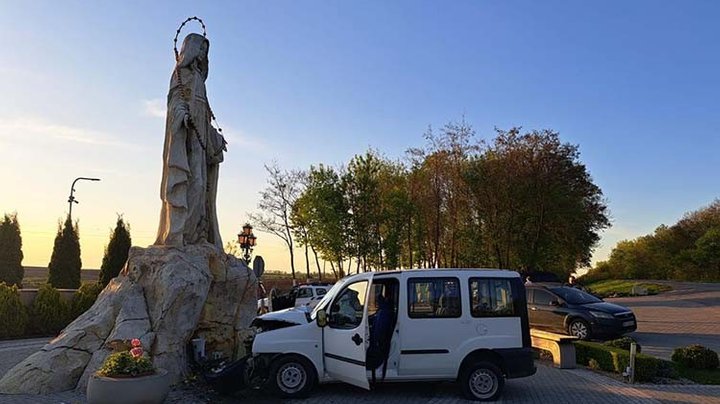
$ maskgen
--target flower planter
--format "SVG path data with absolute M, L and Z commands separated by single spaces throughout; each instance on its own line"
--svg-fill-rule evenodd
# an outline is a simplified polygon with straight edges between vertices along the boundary
M 170 378 L 168 372 L 163 369 L 157 369 L 155 374 L 146 376 L 122 378 L 105 377 L 96 375 L 92 375 L 88 381 L 87 390 L 87 398 L 88 404 L 159 404 L 164 401 L 170 389 Z

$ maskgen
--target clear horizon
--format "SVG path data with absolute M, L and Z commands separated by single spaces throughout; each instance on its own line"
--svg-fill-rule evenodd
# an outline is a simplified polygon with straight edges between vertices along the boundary
M 233 241 L 257 203 L 265 181 L 264 165 L 275 159 L 285 169 L 303 169 L 318 163 L 338 165 L 372 147 L 392 158 L 401 158 L 407 148 L 423 144 L 422 135 L 428 125 L 436 127 L 465 117 L 482 139 L 491 139 L 494 128 L 555 129 L 564 141 L 580 145 L 581 159 L 607 198 L 614 227 L 604 232 L 592 262 L 605 259 L 616 242 L 648 234 L 661 224 L 673 224 L 686 212 L 699 209 L 720 196 L 719 116 L 714 108 L 720 88 L 719 24 L 720 4 L 711 2 L 615 1 L 592 4 L 565 1 L 453 2 L 414 1 L 346 3 L 257 2 L 198 4 L 190 1 L 104 4 L 72 2 L 62 6 L 47 2 L 3 4 L 0 16 L 0 45 L 7 50 L 2 67 L 0 125 L 1 213 L 17 212 L 23 236 L 24 266 L 48 266 L 59 219 L 67 214 L 67 200 L 72 179 L 82 176 L 99 177 L 101 182 L 78 182 L 73 217 L 79 219 L 83 267 L 98 269 L 117 214 L 123 214 L 131 227 L 133 245 L 146 246 L 154 241 L 160 207 L 159 191 L 166 94 L 173 65 L 172 39 L 180 22 L 193 14 L 205 19 L 211 44 L 208 97 L 230 144 L 220 171 L 218 209 L 223 242 Z M 291 268 L 281 240 L 259 233 L 255 253 L 263 256 L 269 270 Z M 304 256 L 298 255 L 295 269 L 304 273 Z M 199 31 L 195 25 L 182 34 Z

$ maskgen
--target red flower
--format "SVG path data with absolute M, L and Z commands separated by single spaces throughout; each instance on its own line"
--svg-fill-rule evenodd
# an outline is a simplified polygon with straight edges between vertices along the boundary
M 135 358 L 138 358 L 142 356 L 143 354 L 143 349 L 140 347 L 136 347 L 130 350 L 131 355 Z
M 141 341 L 139 339 L 135 338 L 136 339 L 132 339 L 131 343 L 132 347 L 137 348 L 137 347 L 141 347 Z

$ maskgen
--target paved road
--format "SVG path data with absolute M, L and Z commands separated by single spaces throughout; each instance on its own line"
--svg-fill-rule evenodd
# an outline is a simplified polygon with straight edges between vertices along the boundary
M 642 352 L 666 359 L 670 359 L 674 348 L 694 344 L 701 344 L 720 353 L 720 283 L 712 284 L 676 282 L 666 281 L 651 281 L 670 285 L 674 290 L 651 296 L 605 299 L 629 307 L 635 312 L 638 322 L 638 329 L 633 335 L 642 347 Z
M 2 377 L 8 370 L 31 354 L 37 351 L 50 340 L 47 338 L 36 338 L 34 339 L 15 340 L 5 341 L 0 341 L 0 377 Z

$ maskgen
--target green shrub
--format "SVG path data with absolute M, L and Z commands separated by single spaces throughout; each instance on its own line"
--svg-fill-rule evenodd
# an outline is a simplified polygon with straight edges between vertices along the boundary
M 657 376 L 665 378 L 678 379 L 680 375 L 676 366 L 673 362 L 665 360 L 661 360 L 659 363 Z
M 631 343 L 635 342 L 636 344 L 637 353 L 641 353 L 641 346 L 632 338 L 628 336 L 625 336 L 620 338 L 604 342 L 604 345 L 607 346 L 618 348 L 628 351 L 630 350 Z
M 696 344 L 681 348 L 675 349 L 672 356 L 672 360 L 677 363 L 688 368 L 695 369 L 714 369 L 718 368 L 719 364 L 718 354 L 712 350 Z
M 0 338 L 7 338 L 18 337 L 23 335 L 27 326 L 28 318 L 26 310 L 19 297 L 17 286 L 8 286 L 4 283 L 0 283 Z
M 576 354 L 576 362 L 585 365 L 590 365 L 590 360 L 594 360 L 593 366 L 598 366 L 602 370 L 622 374 L 628 366 L 630 357 L 629 352 L 622 349 L 591 342 L 580 341 L 575 342 Z M 635 379 L 639 381 L 650 381 L 657 376 L 660 365 L 660 359 L 641 354 L 637 354 L 635 362 Z
M 652 381 L 658 374 L 658 370 L 660 367 L 660 359 L 640 354 L 637 354 L 635 360 L 635 380 L 640 381 Z M 630 355 L 628 351 L 622 350 L 613 353 L 614 368 L 616 373 L 622 374 L 627 368 L 630 362 Z
M 601 370 L 612 372 L 614 372 L 614 367 L 612 355 L 609 349 L 600 344 L 584 342 L 575 342 L 576 354 L 576 362 L 588 366 L 591 359 L 595 361 Z
M 84 283 L 77 291 L 74 295 L 71 304 L 71 319 L 75 319 L 89 309 L 93 305 L 102 289 L 102 286 L 98 283 Z
M 43 335 L 56 335 L 68 324 L 69 305 L 63 301 L 61 297 L 60 292 L 49 284 L 47 284 L 40 288 L 36 297 L 31 306 L 30 311 L 31 332 Z
M 99 376 L 110 377 L 134 377 L 152 374 L 154 373 L 154 369 L 152 363 L 148 357 L 142 356 L 135 358 L 127 351 L 112 353 L 105 361 L 97 373 Z

